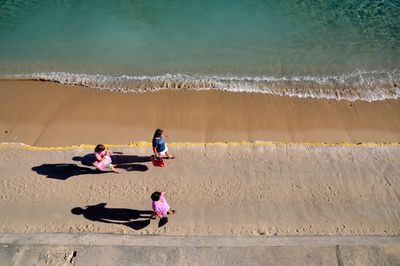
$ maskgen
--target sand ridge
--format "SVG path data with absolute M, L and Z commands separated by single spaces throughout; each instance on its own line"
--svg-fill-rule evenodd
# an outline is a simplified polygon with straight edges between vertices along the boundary
M 247 146 L 251 147 L 262 146 L 298 146 L 321 147 L 389 147 L 400 146 L 400 143 L 379 143 L 375 142 L 353 143 L 345 142 L 339 143 L 305 142 L 270 142 L 260 141 L 250 142 L 242 141 L 240 142 L 212 142 L 208 143 L 192 142 L 186 142 L 182 143 L 176 142 L 169 143 L 168 146 L 173 147 L 199 147 L 222 146 L 230 147 L 241 146 Z M 27 150 L 45 151 L 60 150 L 70 150 L 82 148 L 85 149 L 94 149 L 97 145 L 84 144 L 68 146 L 52 147 L 41 147 L 33 146 L 22 143 L 6 143 L 0 143 L 0 148 L 18 147 Z M 108 148 L 117 148 L 140 147 L 151 147 L 152 144 L 149 142 L 142 141 L 140 142 L 125 144 L 103 144 Z

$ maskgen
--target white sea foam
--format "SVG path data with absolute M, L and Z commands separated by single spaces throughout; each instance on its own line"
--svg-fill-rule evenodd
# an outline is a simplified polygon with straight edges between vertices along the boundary
M 123 92 L 126 93 L 138 93 L 151 92 L 161 90 L 218 90 L 236 92 L 265 93 L 275 95 L 306 98 L 319 98 L 356 101 L 355 100 L 375 101 L 389 99 L 396 99 L 400 98 L 400 89 L 397 84 L 400 82 L 400 70 L 386 71 L 359 71 L 337 75 L 315 76 L 299 76 L 283 77 L 261 76 L 256 77 L 212 76 L 202 76 L 196 75 L 192 76 L 181 74 L 168 74 L 156 76 L 135 76 L 123 75 L 118 77 L 96 74 L 92 75 L 88 74 L 79 74 L 59 72 L 36 73 L 7 76 L 3 76 L 3 78 L 22 79 L 30 79 L 63 83 L 61 84 L 79 85 L 102 90 Z

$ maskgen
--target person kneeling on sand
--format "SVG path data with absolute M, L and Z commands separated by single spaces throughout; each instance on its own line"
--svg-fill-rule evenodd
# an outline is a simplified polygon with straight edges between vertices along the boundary
M 177 157 L 173 155 L 172 155 L 168 152 L 168 148 L 165 142 L 165 140 L 163 136 L 163 130 L 161 129 L 157 129 L 154 134 L 152 141 L 152 145 L 154 154 L 155 154 L 156 158 L 161 158 L 166 155 L 168 159 L 173 159 Z
M 165 192 L 154 191 L 151 196 L 152 202 L 153 215 L 152 213 L 151 219 L 155 219 L 157 217 L 161 218 L 159 219 L 164 219 L 168 214 L 172 214 L 175 213 L 175 210 L 172 210 L 166 200 L 165 196 Z
M 112 163 L 112 160 L 110 155 L 111 153 L 110 152 L 106 150 L 105 146 L 102 144 L 98 144 L 95 148 L 95 153 L 96 161 L 94 162 L 93 163 L 94 166 L 101 171 L 106 171 L 104 170 L 109 169 L 114 172 L 119 173 L 119 172 Z

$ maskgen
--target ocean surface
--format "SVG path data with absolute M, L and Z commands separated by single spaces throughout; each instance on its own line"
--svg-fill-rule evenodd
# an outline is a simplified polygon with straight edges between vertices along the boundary
M 124 92 L 149 92 L 163 89 L 220 90 L 244 92 L 255 92 L 302 97 L 327 98 L 370 101 L 400 98 L 400 0 L 365 1 L 359 0 L 326 0 L 292 1 L 272 0 L 268 1 L 234 0 L 206 1 L 194 0 L 157 0 L 151 1 L 107 0 L 0 0 L 0 77 L 16 79 L 38 79 Z

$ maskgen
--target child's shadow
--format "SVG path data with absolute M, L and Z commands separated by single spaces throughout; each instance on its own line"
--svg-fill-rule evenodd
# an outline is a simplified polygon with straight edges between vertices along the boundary
M 119 224 L 127 226 L 135 230 L 139 230 L 144 228 L 150 224 L 150 218 L 153 212 L 149 210 L 150 211 L 145 211 L 132 209 L 120 208 L 105 208 L 107 203 L 101 203 L 99 204 L 90 206 L 86 206 L 84 209 L 80 207 L 76 207 L 71 210 L 71 213 L 78 215 L 83 215 L 83 217 L 91 221 L 98 222 L 114 224 Z
M 126 170 L 127 171 L 138 171 L 143 172 L 148 170 L 148 166 L 138 163 L 150 162 L 151 158 L 148 156 L 125 155 L 119 152 L 114 152 L 111 156 L 113 164 L 117 167 L 115 168 L 121 168 Z M 94 153 L 90 153 L 83 156 L 76 156 L 72 158 L 74 161 L 78 161 L 82 163 L 82 165 L 89 166 L 93 166 L 93 163 L 96 159 Z
M 47 176 L 47 178 L 59 179 L 60 180 L 65 180 L 73 176 L 81 175 L 86 174 L 95 174 L 106 173 L 87 167 L 82 167 L 75 164 L 65 163 L 60 163 L 58 164 L 41 164 L 43 165 L 33 167 L 32 170 L 38 173 L 38 174 Z

